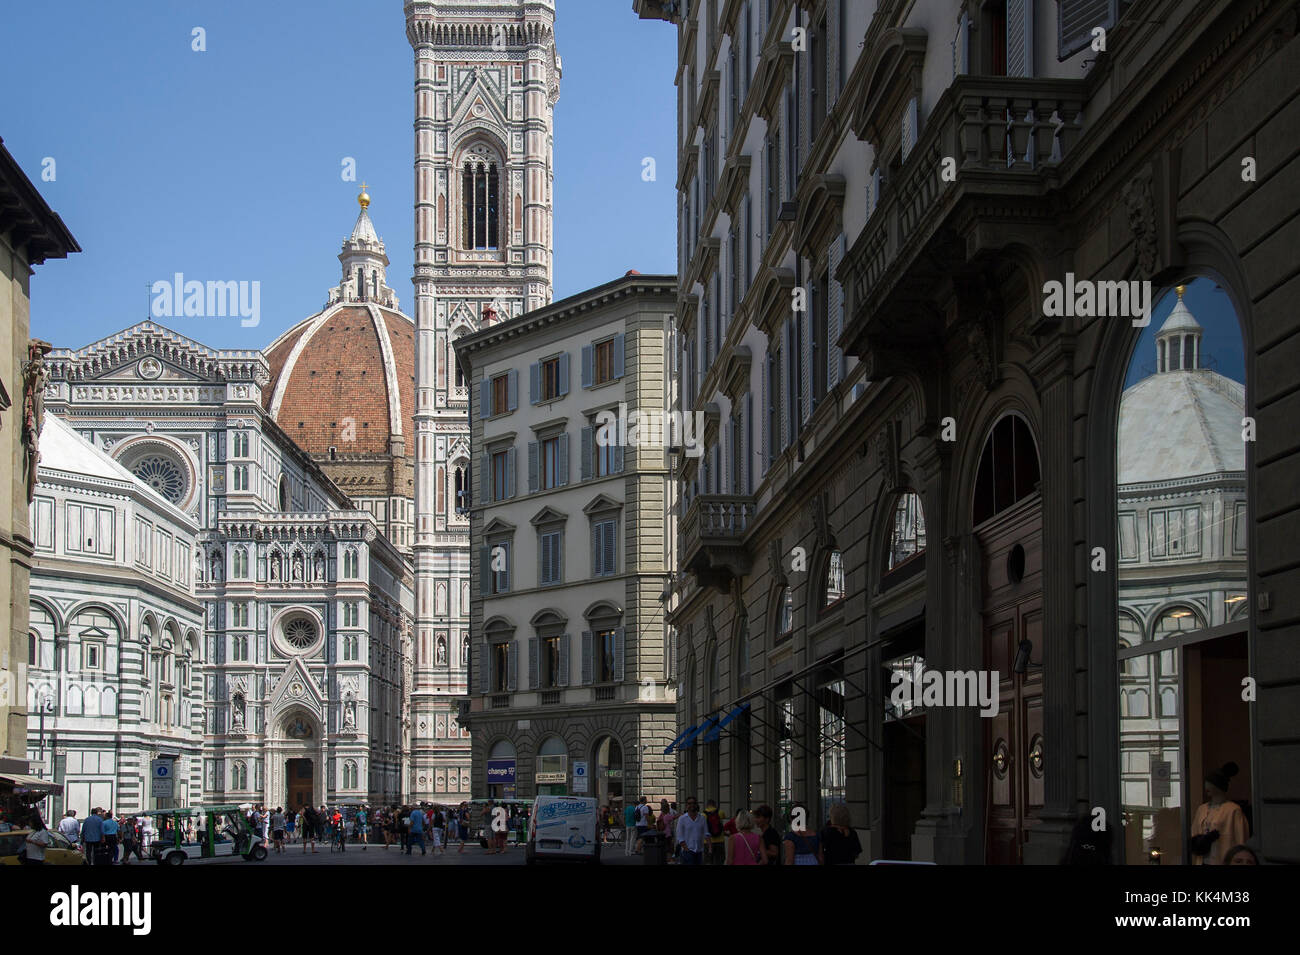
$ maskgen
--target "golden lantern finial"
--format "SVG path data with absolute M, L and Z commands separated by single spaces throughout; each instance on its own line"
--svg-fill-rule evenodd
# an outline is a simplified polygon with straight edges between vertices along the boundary
M 370 197 L 366 189 L 366 184 L 363 180 L 362 189 L 357 201 L 363 210 L 367 209 L 370 203 Z
M 1186 285 L 1180 285 L 1176 286 L 1176 290 L 1178 298 L 1180 301 L 1183 299 L 1184 293 L 1186 289 Z

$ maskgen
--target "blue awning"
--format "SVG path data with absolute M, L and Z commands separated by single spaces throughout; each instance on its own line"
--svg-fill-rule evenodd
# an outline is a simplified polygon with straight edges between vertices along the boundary
M 696 730 L 698 727 L 693 725 L 678 735 L 670 745 L 663 751 L 665 755 L 670 754 L 683 740 L 686 736 Z
M 716 722 L 713 727 L 701 741 L 704 743 L 710 743 L 718 740 L 721 734 L 722 729 L 726 726 L 734 719 L 750 708 L 750 703 L 745 703 L 740 706 L 736 707 Z
M 683 741 L 677 747 L 678 751 L 690 748 L 699 736 L 711 728 L 713 724 L 717 722 L 717 717 L 709 717 L 691 731 Z

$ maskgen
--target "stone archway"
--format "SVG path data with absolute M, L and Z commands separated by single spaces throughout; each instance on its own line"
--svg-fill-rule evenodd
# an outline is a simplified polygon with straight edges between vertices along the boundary
M 300 705 L 293 705 L 276 714 L 271 723 L 272 731 L 266 745 L 266 757 L 269 770 L 267 798 L 268 805 L 281 806 L 295 811 L 306 805 L 317 806 L 327 801 L 329 793 L 326 775 L 326 749 L 323 725 L 319 717 Z

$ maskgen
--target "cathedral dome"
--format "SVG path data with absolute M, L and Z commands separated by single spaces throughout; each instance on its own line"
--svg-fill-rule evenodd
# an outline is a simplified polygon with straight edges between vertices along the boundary
M 278 425 L 301 447 L 315 457 L 328 457 L 332 447 L 338 457 L 398 453 L 407 456 L 414 454 L 415 366 L 415 328 L 411 319 L 395 310 L 372 303 L 337 303 L 290 328 L 265 350 L 271 373 L 271 382 L 263 391 L 263 401 Z

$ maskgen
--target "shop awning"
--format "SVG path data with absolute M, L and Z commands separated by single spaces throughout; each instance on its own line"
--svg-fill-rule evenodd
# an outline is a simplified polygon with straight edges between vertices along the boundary
M 695 742 L 698 737 L 709 730 L 717 721 L 717 717 L 709 717 L 701 723 L 692 731 L 687 736 L 677 747 L 678 751 L 684 750 L 690 748 Z
M 0 784 L 10 784 L 16 792 L 27 792 L 49 794 L 62 794 L 63 786 L 41 778 L 27 775 L 12 773 L 0 774 Z
M 697 729 L 697 725 L 693 725 L 677 736 L 671 744 L 663 751 L 665 755 L 670 754 L 686 737 Z
M 701 741 L 704 743 L 710 743 L 718 740 L 721 734 L 722 729 L 727 726 L 730 722 L 746 711 L 750 709 L 750 704 L 746 702 L 728 712 L 727 714 L 717 721 L 713 727 Z

